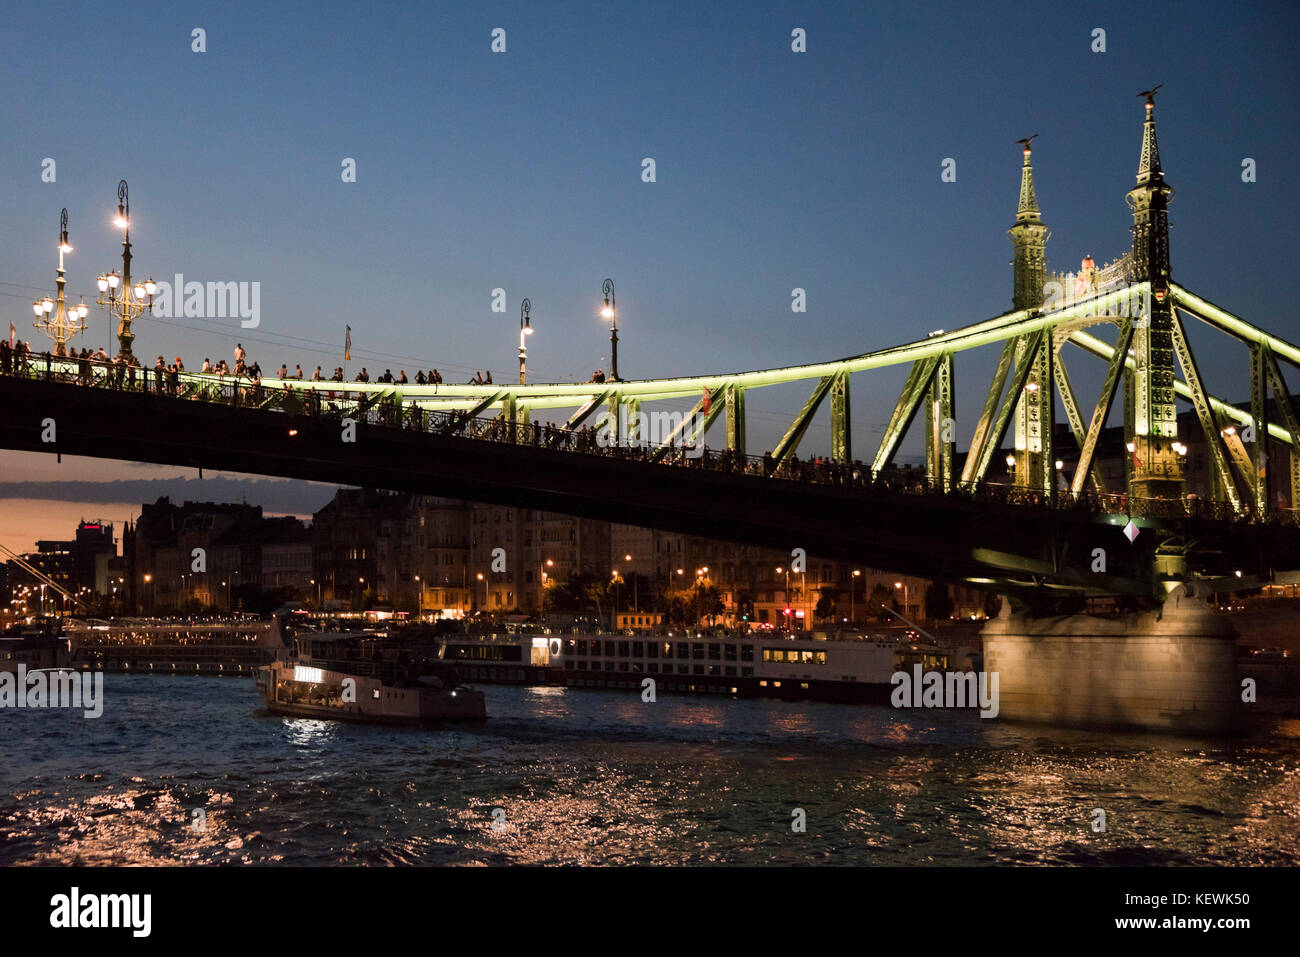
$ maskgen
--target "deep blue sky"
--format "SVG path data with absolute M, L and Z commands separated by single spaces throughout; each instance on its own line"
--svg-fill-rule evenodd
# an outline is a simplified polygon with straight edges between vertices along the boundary
M 137 323 L 139 355 L 229 356 L 237 338 L 263 366 L 340 364 L 344 324 L 353 326 L 354 368 L 439 366 L 450 381 L 487 368 L 502 382 L 514 374 L 519 298 L 531 296 L 537 333 L 530 341 L 530 375 L 537 380 L 583 379 L 608 361 L 608 329 L 596 316 L 601 279 L 616 280 L 624 377 L 751 369 L 849 355 L 975 321 L 1011 308 L 1008 228 L 1015 214 L 1021 136 L 1038 133 L 1034 158 L 1052 268 L 1075 267 L 1084 252 L 1106 261 L 1128 247 L 1131 218 L 1122 199 L 1136 173 L 1142 116 L 1138 90 L 1164 82 L 1156 113 L 1167 177 L 1178 192 L 1172 208 L 1174 277 L 1213 301 L 1296 341 L 1300 322 L 1288 307 L 1300 224 L 1294 165 L 1300 148 L 1297 4 L 1132 3 L 626 3 L 168 4 L 7 4 L 1 17 L 0 310 L 31 338 L 30 300 L 52 286 L 58 209 L 71 213 L 70 289 L 91 293 L 95 275 L 118 264 L 119 237 L 109 224 L 119 177 L 130 181 L 137 273 L 262 283 L 262 321 L 257 331 L 206 320 Z M 903 371 L 854 379 L 856 453 L 866 457 L 902 381 Z M 803 388 L 752 396 L 751 446 L 766 446 L 805 396 Z M 993 356 L 958 367 L 963 444 Z M 1244 358 L 1204 357 L 1212 387 L 1244 396 Z M 106 342 L 105 314 L 92 309 L 90 344 Z M 790 290 L 807 289 L 808 313 L 791 314 Z M 1258 183 L 1240 182 L 1242 157 L 1258 161 Z M 807 29 L 808 53 L 790 52 L 792 28 Z M 357 159 L 358 183 L 340 182 L 342 158 Z M 490 52 L 492 28 L 507 29 L 507 53 Z M 207 30 L 207 53 L 191 53 L 191 28 Z M 506 288 L 508 312 L 490 312 L 492 288 Z M 56 184 L 39 181 L 45 156 L 58 160 Z M 1092 28 L 1106 29 L 1107 53 L 1090 52 Z M 943 158 L 957 159 L 957 182 L 940 182 Z M 641 182 L 641 159 L 656 159 L 657 183 Z M 809 433 L 809 453 L 824 442 L 825 428 Z

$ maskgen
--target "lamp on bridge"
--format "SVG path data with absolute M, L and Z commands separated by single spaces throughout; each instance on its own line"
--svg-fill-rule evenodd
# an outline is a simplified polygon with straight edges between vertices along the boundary
M 604 303 L 601 313 L 602 317 L 611 320 L 611 381 L 619 381 L 617 358 L 617 344 L 618 344 L 615 294 L 612 279 L 608 278 L 603 283 L 602 288 Z
M 86 329 L 85 318 L 89 310 L 84 301 L 70 310 L 66 308 L 64 288 L 66 283 L 63 255 L 73 250 L 68 240 L 68 211 L 64 207 L 61 212 L 58 250 L 59 262 L 56 281 L 57 291 L 57 302 L 47 296 L 32 305 L 36 317 L 34 326 L 55 341 L 55 356 L 67 355 L 66 342 Z
M 520 385 L 526 384 L 526 336 L 531 335 L 533 331 L 530 324 L 530 316 L 531 304 L 530 299 L 524 298 L 521 303 L 520 336 L 518 359 L 519 359 L 519 381 Z
M 124 231 L 121 275 L 111 271 L 98 277 L 97 283 L 100 294 L 97 304 L 108 309 L 110 316 L 118 319 L 119 358 L 129 362 L 134 360 L 131 346 L 134 336 L 130 324 L 145 311 L 152 309 L 154 295 L 158 287 L 151 278 L 142 283 L 131 284 L 131 245 L 129 237 L 130 216 L 127 181 L 121 180 L 118 187 L 118 211 L 113 223 Z

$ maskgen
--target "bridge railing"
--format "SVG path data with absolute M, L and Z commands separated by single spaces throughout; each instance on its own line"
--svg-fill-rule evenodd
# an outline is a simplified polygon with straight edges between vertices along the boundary
M 989 505 L 1077 511 L 1142 518 L 1256 521 L 1249 508 L 1237 515 L 1229 503 L 1189 496 L 1179 499 L 1144 499 L 1121 494 L 1099 495 L 1089 489 L 1077 494 L 1062 490 L 1051 493 L 1000 483 L 955 483 L 948 490 L 930 480 L 923 471 L 892 466 L 875 472 L 863 462 L 839 463 L 822 458 L 801 459 L 792 455 L 778 464 L 769 453 L 761 456 L 691 445 L 665 448 L 646 442 L 607 443 L 591 426 L 573 429 L 558 425 L 507 420 L 504 416 L 471 416 L 467 411 L 435 411 L 402 403 L 383 393 L 350 391 L 346 382 L 337 382 L 337 389 L 326 391 L 266 387 L 248 376 L 197 374 L 136 366 L 118 362 L 18 352 L 0 353 L 0 375 L 245 408 L 253 408 L 341 421 L 344 417 L 368 425 L 618 459 L 672 467 L 903 494 L 981 502 Z M 1279 508 L 1268 521 L 1300 526 L 1300 510 Z

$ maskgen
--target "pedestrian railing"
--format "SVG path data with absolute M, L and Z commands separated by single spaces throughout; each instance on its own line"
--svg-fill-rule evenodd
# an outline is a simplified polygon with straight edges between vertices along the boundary
M 396 392 L 350 389 L 347 382 L 315 382 L 312 389 L 297 388 L 281 379 L 278 387 L 266 386 L 246 375 L 193 373 L 135 366 L 120 362 L 13 351 L 0 355 L 0 375 L 83 387 L 149 395 L 168 400 L 199 401 L 236 408 L 271 410 L 339 421 L 346 418 L 365 425 L 609 458 L 669 468 L 679 468 L 967 502 L 1145 518 L 1194 519 L 1257 523 L 1262 519 L 1247 507 L 1235 512 L 1230 503 L 1190 496 L 1178 499 L 1131 497 L 1122 493 L 1101 495 L 1091 490 L 1076 494 L 1066 491 L 1050 492 L 997 483 L 952 483 L 947 488 L 915 469 L 890 467 L 876 472 L 862 462 L 840 463 L 822 459 L 801 460 L 793 455 L 778 463 L 771 455 L 758 456 L 691 445 L 660 446 L 642 442 L 606 443 L 598 430 L 510 420 L 503 416 L 472 416 L 466 411 L 431 410 L 402 402 Z M 1280 507 L 1262 521 L 1300 526 L 1300 510 Z

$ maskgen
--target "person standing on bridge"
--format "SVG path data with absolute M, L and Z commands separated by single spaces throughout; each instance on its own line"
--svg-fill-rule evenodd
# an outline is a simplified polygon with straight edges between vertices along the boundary
M 233 353 L 233 357 L 237 371 L 243 364 L 246 357 L 246 353 L 241 343 L 237 343 L 236 347 Z

